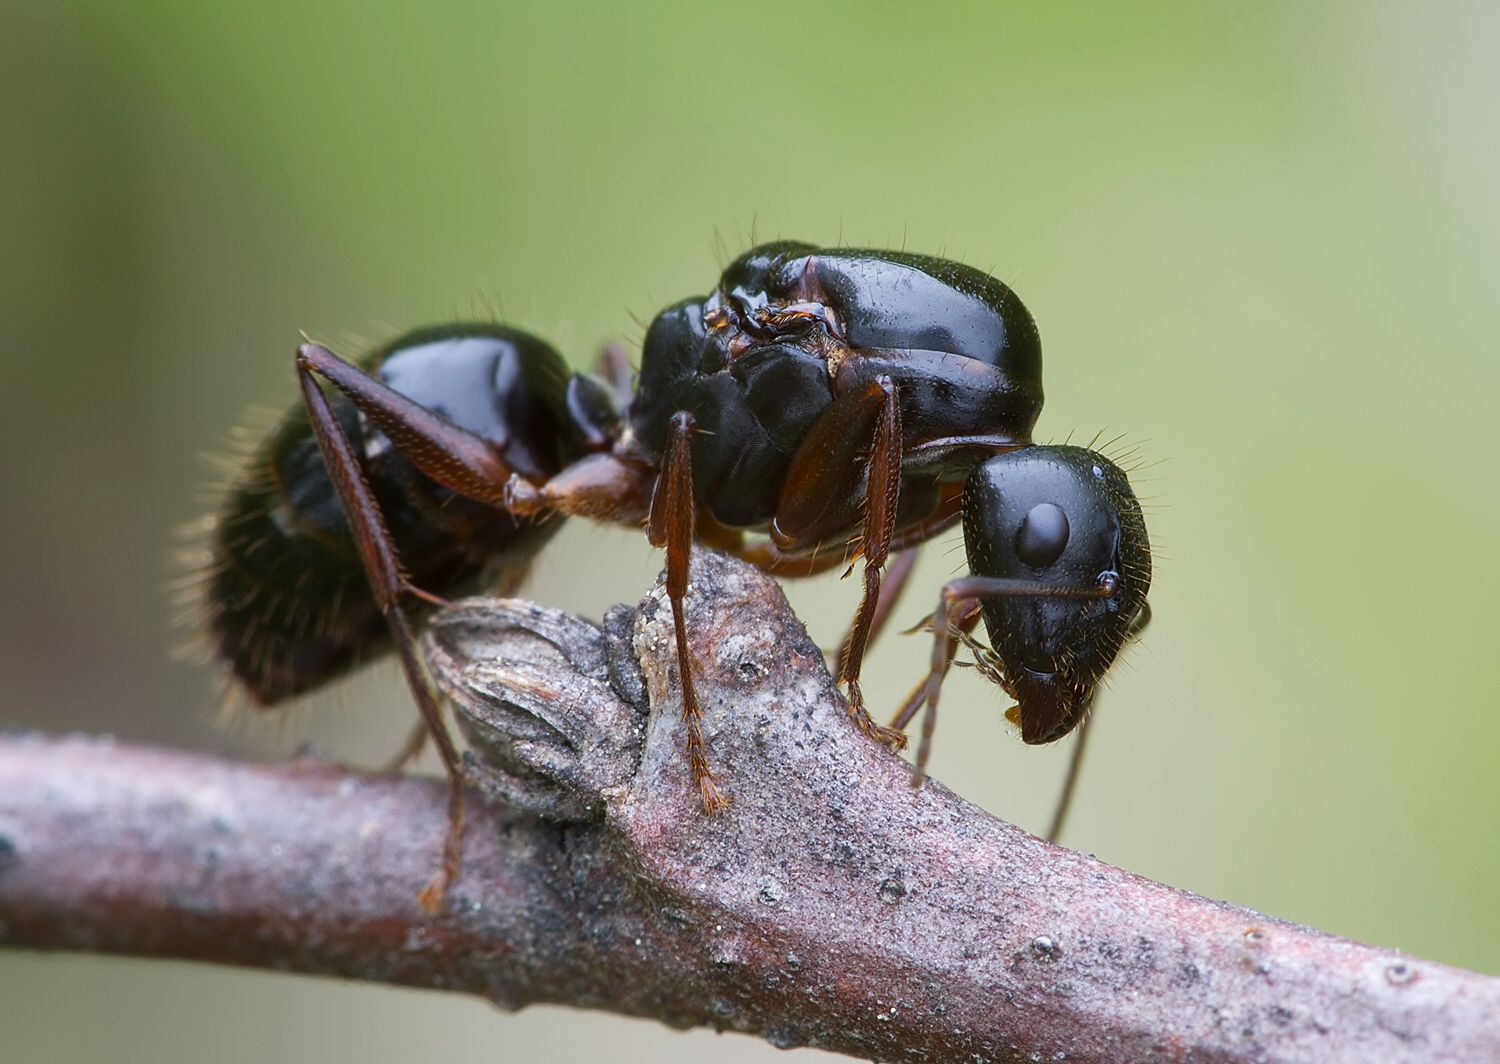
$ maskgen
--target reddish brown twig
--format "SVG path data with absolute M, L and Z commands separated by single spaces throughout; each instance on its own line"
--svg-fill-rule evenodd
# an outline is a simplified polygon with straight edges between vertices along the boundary
M 696 563 L 688 602 L 706 734 L 734 804 L 707 819 L 683 760 L 670 613 L 660 596 L 609 617 L 604 630 L 524 603 L 464 603 L 435 622 L 429 641 L 435 676 L 459 701 L 479 790 L 510 805 L 476 803 L 465 844 L 465 870 L 439 919 L 424 918 L 413 898 L 434 867 L 442 841 L 444 787 L 428 780 L 365 776 L 315 762 L 260 768 L 88 739 L 0 738 L 0 945 L 193 958 L 481 993 L 510 1008 L 544 1000 L 755 1033 L 781 1046 L 808 1044 L 882 1060 L 1286 1060 L 1331 1061 L 1500 1060 L 1500 981 L 1376 950 L 1173 890 L 1046 843 L 986 815 L 932 782 L 913 795 L 905 763 L 856 734 L 813 646 L 769 579 L 709 555 Z

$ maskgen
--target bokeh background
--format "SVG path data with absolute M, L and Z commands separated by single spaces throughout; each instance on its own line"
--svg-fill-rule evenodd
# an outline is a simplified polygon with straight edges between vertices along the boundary
M 374 763 L 393 751 L 412 714 L 392 669 L 269 723 L 214 724 L 209 671 L 169 663 L 171 610 L 162 592 L 174 528 L 202 513 L 203 462 L 250 404 L 288 405 L 297 329 L 334 341 L 468 315 L 488 300 L 586 363 L 605 338 L 631 339 L 659 306 L 712 285 L 723 247 L 736 252 L 755 234 L 941 252 L 990 269 L 1019 290 L 1040 322 L 1047 357 L 1044 437 L 1125 433 L 1151 464 L 1138 475 L 1158 553 L 1154 626 L 1104 698 L 1068 842 L 1149 877 L 1416 955 L 1500 974 L 1494 882 L 1500 873 L 1500 729 L 1493 662 L 1500 588 L 1495 291 L 1500 248 L 1497 9 L 1477 3 L 994 4 L 504 5 L 0 2 L 0 366 L 1 725 L 98 731 L 246 757 L 282 757 L 309 738 L 353 762 Z M 165 963 L 14 955 L 0 957 L 0 1056 L 21 1061 L 317 1061 L 770 1059 L 760 1043 L 542 1007 L 511 1017 L 470 999 Z M 1001 721 L 1004 698 L 961 675 L 938 734 L 935 775 L 998 814 L 1041 828 L 1069 750 L 1025 748 Z M 578 526 L 545 555 L 529 588 L 536 599 L 593 614 L 645 592 L 660 566 L 638 535 Z M 816 637 L 832 644 L 855 606 L 857 586 L 830 578 L 792 593 Z M 887 637 L 866 688 L 892 704 L 924 667 L 926 640 Z M 898 621 L 916 622 L 962 554 L 931 548 Z

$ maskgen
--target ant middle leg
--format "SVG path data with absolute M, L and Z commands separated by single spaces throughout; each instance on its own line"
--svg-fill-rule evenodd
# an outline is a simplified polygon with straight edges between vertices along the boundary
M 892 536 L 889 550 L 894 555 L 882 577 L 880 593 L 871 623 L 866 647 L 877 641 L 906 588 L 917 559 L 919 547 L 957 524 L 961 519 L 962 485 L 950 485 L 940 490 L 937 506 L 932 513 L 918 522 L 903 527 Z M 843 660 L 854 636 L 852 625 L 840 642 L 839 661 Z
M 882 395 L 868 467 L 861 550 L 864 556 L 864 593 L 841 656 L 840 679 L 847 687 L 850 714 L 864 734 L 896 750 L 906 745 L 903 733 L 882 727 L 871 718 L 865 706 L 859 681 L 864 653 L 874 631 L 882 596 L 882 569 L 888 557 L 895 528 L 899 500 L 902 457 L 900 410 L 894 384 L 884 376 L 874 382 Z M 903 572 L 896 590 L 906 580 Z

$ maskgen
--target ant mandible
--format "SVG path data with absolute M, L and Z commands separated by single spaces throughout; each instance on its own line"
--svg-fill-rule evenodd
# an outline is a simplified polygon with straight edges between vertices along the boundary
M 926 706 L 913 783 L 923 780 L 942 682 L 959 640 L 972 647 L 976 666 L 1017 702 L 1010 714 L 1028 745 L 1056 741 L 1084 720 L 1101 677 L 1149 617 L 1150 550 L 1140 508 L 1123 470 L 1086 447 L 1033 445 L 1030 434 L 1042 406 L 1040 342 L 1032 316 L 1009 287 L 973 267 L 924 255 L 779 242 L 755 247 L 728 265 L 712 294 L 668 307 L 648 327 L 635 391 L 622 357 L 607 359 L 611 383 L 569 372 L 561 356 L 538 338 L 497 324 L 463 324 L 412 331 L 353 365 L 312 341 L 295 353 L 303 405 L 264 443 L 227 499 L 215 526 L 204 595 L 214 651 L 253 700 L 265 706 L 318 686 L 392 644 L 450 777 L 449 825 L 441 868 L 420 899 L 433 912 L 459 871 L 464 802 L 460 760 L 417 651 L 412 617 L 481 581 L 510 593 L 560 523 L 537 515 L 569 515 L 645 528 L 652 544 L 667 550 L 666 588 L 673 615 L 689 769 L 708 813 L 725 806 L 703 738 L 683 609 L 693 542 L 725 551 L 781 576 L 804 577 L 864 557 L 864 592 L 839 661 L 852 719 L 865 734 L 895 749 L 905 745 L 904 727 Z M 863 657 L 910 572 L 910 549 L 962 521 L 970 573 L 946 584 L 931 622 L 935 638 L 929 674 L 887 728 L 871 720 L 859 683 Z M 901 561 L 882 587 L 882 570 L 894 553 Z M 972 634 L 982 618 L 989 643 Z

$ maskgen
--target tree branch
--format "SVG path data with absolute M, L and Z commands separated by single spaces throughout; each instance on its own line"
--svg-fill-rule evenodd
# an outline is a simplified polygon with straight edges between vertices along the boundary
M 479 993 L 509 1009 L 546 1001 L 758 1034 L 779 1046 L 811 1045 L 880 1060 L 1251 1061 L 1500 1060 L 1500 980 L 1404 958 L 1164 887 L 1042 841 L 973 807 L 933 782 L 913 793 L 906 765 L 856 733 L 814 647 L 767 576 L 699 551 L 688 618 L 714 768 L 734 802 L 727 814 L 705 818 L 683 762 L 669 613 L 658 589 L 637 611 L 617 607 L 602 629 L 528 603 L 473 600 L 438 616 L 426 639 L 435 677 L 454 699 L 471 747 L 476 790 L 465 845 L 465 870 L 440 918 L 425 919 L 413 899 L 439 859 L 444 789 L 434 781 L 366 775 L 307 760 L 271 767 L 242 765 L 88 739 L 0 738 L 0 945 L 200 959 Z

